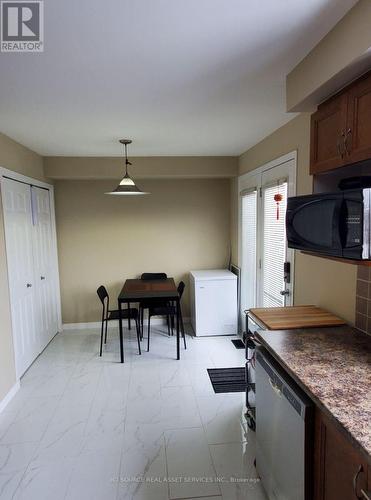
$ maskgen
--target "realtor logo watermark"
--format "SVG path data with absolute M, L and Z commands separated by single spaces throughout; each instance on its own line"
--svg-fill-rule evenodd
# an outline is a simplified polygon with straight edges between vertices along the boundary
M 43 1 L 24 0 L 24 1 L 5 0 L 0 2 L 1 6 L 1 52 L 44 52 L 44 32 Z

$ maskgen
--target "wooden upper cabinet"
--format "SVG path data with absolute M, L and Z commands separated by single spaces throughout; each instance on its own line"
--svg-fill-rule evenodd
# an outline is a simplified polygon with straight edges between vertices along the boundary
M 315 174 L 336 168 L 344 165 L 344 150 L 343 139 L 347 124 L 347 95 L 341 94 L 322 104 L 317 111 L 311 116 L 311 150 L 310 173 Z
M 346 153 L 346 163 L 351 163 L 371 158 L 371 73 L 360 79 L 351 86 L 348 93 L 348 121 L 347 130 Z
M 371 72 L 352 83 L 337 95 L 321 104 L 311 118 L 311 145 L 310 174 L 316 174 L 371 158 Z

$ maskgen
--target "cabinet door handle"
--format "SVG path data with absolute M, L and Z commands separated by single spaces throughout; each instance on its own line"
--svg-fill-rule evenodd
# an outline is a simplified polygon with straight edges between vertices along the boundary
M 45 280 L 45 276 L 40 276 L 41 281 L 42 280 Z
M 342 142 L 339 137 L 337 141 L 337 150 L 338 154 L 341 158 L 342 160 L 344 155 L 341 147 L 341 142 Z M 342 132 L 342 136 L 343 138 L 343 134 Z
M 32 284 L 31 283 L 27 283 L 26 286 L 27 288 L 31 288 L 32 286 Z
M 365 494 L 364 490 L 361 490 L 361 495 L 363 496 L 359 496 L 357 492 L 358 480 L 359 476 L 364 470 L 362 464 L 360 464 L 358 469 L 353 479 L 353 490 L 356 498 L 360 500 L 367 500 L 367 495 L 365 498 L 364 494 Z
M 343 138 L 344 150 L 347 155 L 350 155 L 350 151 L 348 149 L 348 138 L 351 134 L 351 130 L 349 127 L 347 130 L 342 133 Z

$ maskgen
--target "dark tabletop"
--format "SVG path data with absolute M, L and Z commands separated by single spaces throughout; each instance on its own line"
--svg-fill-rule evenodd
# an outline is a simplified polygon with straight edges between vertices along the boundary
M 123 302 L 131 301 L 133 302 L 144 299 L 161 298 L 165 298 L 171 300 L 179 299 L 178 291 L 173 278 L 168 278 L 164 280 L 151 280 L 131 279 L 127 279 L 118 297 L 118 301 Z
M 369 461 L 371 449 L 371 337 L 347 326 L 339 327 L 304 329 L 276 331 L 261 331 L 256 334 L 257 338 L 321 409 L 336 421 L 358 447 L 363 450 Z

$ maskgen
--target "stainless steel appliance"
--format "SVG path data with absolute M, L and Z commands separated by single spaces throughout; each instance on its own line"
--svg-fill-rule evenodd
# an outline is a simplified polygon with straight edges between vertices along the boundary
M 289 247 L 321 254 L 338 257 L 361 260 L 371 260 L 371 188 L 365 188 L 335 192 L 293 197 L 288 199 L 286 217 L 286 230 Z
M 310 490 L 311 479 L 306 472 L 306 461 L 311 452 L 310 446 L 311 442 L 310 435 L 312 431 L 313 417 L 313 406 L 311 401 L 289 377 L 263 348 L 258 347 L 256 353 L 256 466 L 269 500 L 308 500 L 310 496 Z

